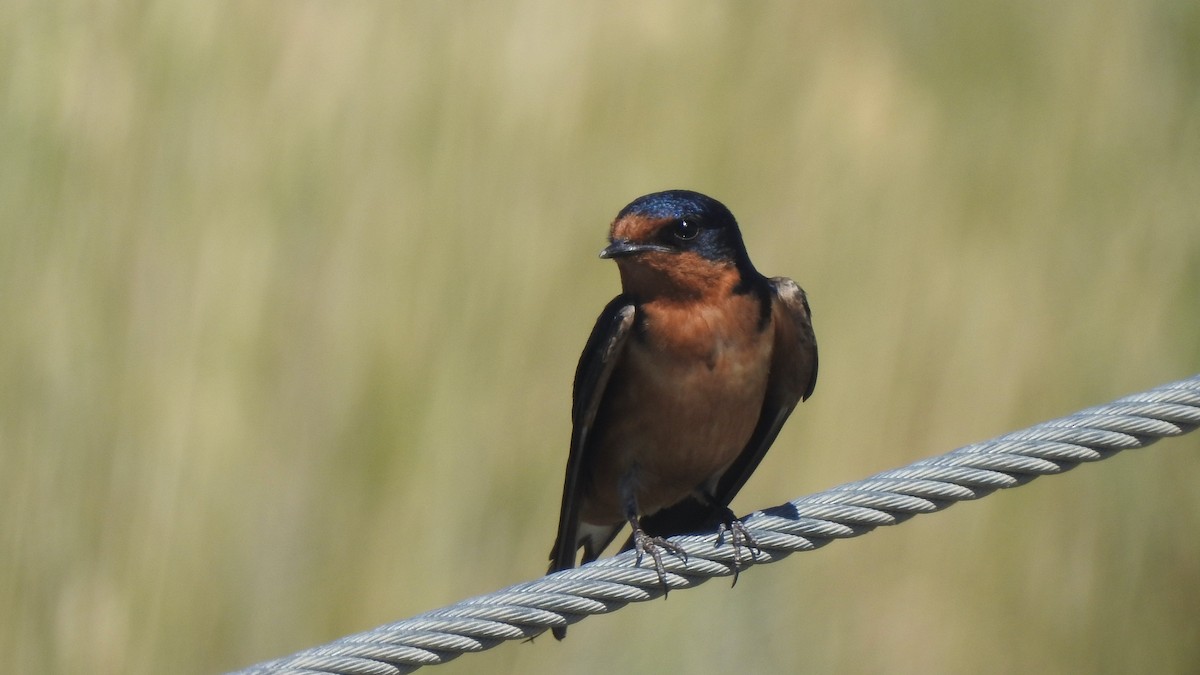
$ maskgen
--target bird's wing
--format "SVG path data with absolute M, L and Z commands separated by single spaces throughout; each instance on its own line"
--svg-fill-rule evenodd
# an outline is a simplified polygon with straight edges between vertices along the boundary
M 776 438 L 786 420 L 798 403 L 811 395 L 815 387 L 818 365 L 817 347 L 809 309 L 804 291 L 791 279 L 776 276 L 768 281 L 774 330 L 772 355 L 765 397 L 757 424 L 744 449 L 717 481 L 708 500 L 690 498 L 642 519 L 641 523 L 646 532 L 655 536 L 668 536 L 714 529 L 728 515 L 727 507 L 757 467 Z M 627 541 L 624 548 L 631 547 Z
M 752 436 L 739 456 L 721 477 L 712 496 L 723 506 L 727 506 L 757 467 L 776 438 L 786 420 L 799 402 L 808 398 L 814 392 L 818 368 L 818 355 L 816 341 L 811 321 L 811 314 L 804 291 L 790 278 L 776 277 L 769 280 L 775 333 L 770 370 L 762 411 Z
M 635 307 L 625 296 L 618 296 L 607 305 L 599 317 L 585 346 L 575 373 L 572 413 L 572 432 L 556 541 L 550 555 L 550 571 L 573 568 L 575 563 L 580 522 L 578 517 L 582 485 L 587 479 L 589 435 L 610 377 L 620 357 L 634 323 Z M 615 536 L 615 528 L 609 539 Z

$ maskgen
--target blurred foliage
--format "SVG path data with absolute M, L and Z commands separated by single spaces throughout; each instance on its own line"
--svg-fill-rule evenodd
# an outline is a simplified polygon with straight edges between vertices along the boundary
M 0 672 L 207 673 L 248 665 L 541 574 L 553 536 L 567 441 L 570 376 L 594 317 L 619 286 L 613 265 L 595 259 L 612 215 L 635 195 L 676 186 L 698 189 L 725 201 L 738 216 L 759 269 L 796 278 L 810 293 L 822 352 L 821 381 L 734 506 L 748 511 L 1200 371 L 1200 6 L 1193 2 L 832 3 L 272 2 L 4 2 L 0 14 Z M 445 672 L 1200 672 L 1200 437 L 1186 437 L 747 574 L 734 591 L 721 583 L 580 624 L 563 644 L 508 645 L 446 665 Z

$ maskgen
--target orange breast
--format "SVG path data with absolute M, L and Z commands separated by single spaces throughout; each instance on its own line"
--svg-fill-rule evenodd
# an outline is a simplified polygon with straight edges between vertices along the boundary
M 758 300 L 750 295 L 729 295 L 721 303 L 648 303 L 638 308 L 645 326 L 642 339 L 631 339 L 604 398 L 606 428 L 597 430 L 591 494 L 580 516 L 593 524 L 623 521 L 616 488 L 620 476 L 631 475 L 636 481 L 639 510 L 643 516 L 676 503 L 725 470 L 744 448 L 758 420 L 764 398 L 774 330 L 769 325 L 760 331 Z

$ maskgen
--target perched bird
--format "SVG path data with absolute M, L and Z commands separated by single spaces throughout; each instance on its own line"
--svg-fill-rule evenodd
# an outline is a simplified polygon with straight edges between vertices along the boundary
M 817 371 L 817 349 L 804 290 L 787 277 L 765 278 L 751 263 L 733 214 L 721 203 L 695 191 L 673 190 L 641 196 L 621 210 L 610 227 L 610 243 L 599 256 L 617 261 L 623 291 L 604 308 L 584 348 L 575 374 L 570 445 L 556 542 L 550 554 L 550 572 L 575 567 L 578 549 L 583 548 L 582 563 L 596 559 L 627 523 L 634 531 L 624 547 L 650 554 L 665 590 L 662 552 L 683 553 L 663 537 L 721 526 L 729 531 L 737 560 L 742 547 L 756 545 L 728 505 L 763 458 L 793 408 L 813 392 Z M 566 627 L 557 627 L 553 634 L 562 640 Z

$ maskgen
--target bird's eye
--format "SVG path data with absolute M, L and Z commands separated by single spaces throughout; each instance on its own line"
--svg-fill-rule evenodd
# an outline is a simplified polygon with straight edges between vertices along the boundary
M 673 234 L 676 239 L 684 241 L 694 239 L 700 231 L 700 226 L 691 221 L 685 220 L 679 220 L 675 222 L 673 229 Z

